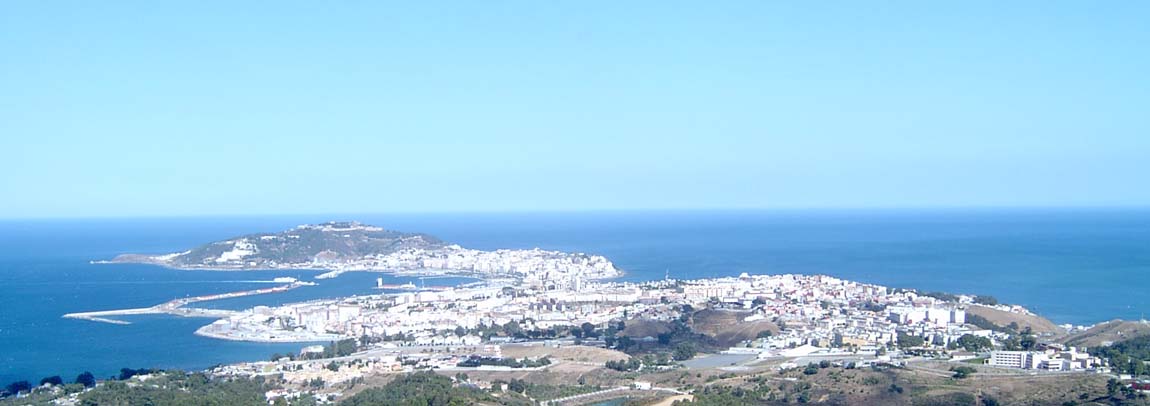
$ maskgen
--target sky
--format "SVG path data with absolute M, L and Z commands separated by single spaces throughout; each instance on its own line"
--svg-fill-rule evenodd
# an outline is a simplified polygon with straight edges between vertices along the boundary
M 1150 197 L 1150 3 L 1137 1 L 787 2 L 572 1 L 556 2 L 12 1 L 0 3 L 0 218 L 240 215 L 264 214 L 685 209 L 1149 206 Z

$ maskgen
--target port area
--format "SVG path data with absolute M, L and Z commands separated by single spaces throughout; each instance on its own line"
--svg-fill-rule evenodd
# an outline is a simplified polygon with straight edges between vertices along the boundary
M 127 321 L 109 318 L 107 317 L 153 314 L 166 314 L 187 317 L 227 318 L 240 312 L 225 310 L 184 307 L 193 303 L 256 295 L 284 292 L 300 287 L 316 285 L 311 282 L 294 281 L 287 284 L 270 288 L 259 289 L 200 296 L 176 299 L 151 307 L 88 312 L 68 313 L 61 317 L 122 325 L 131 324 Z

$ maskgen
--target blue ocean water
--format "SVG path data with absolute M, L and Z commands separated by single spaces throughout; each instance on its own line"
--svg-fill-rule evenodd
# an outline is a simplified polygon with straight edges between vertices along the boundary
M 305 223 L 335 220 L 356 220 L 398 230 L 426 232 L 467 247 L 482 249 L 537 247 L 606 255 L 625 271 L 624 280 L 650 280 L 664 277 L 691 278 L 757 273 L 824 274 L 896 287 L 994 295 L 1004 302 L 1023 304 L 1059 323 L 1087 324 L 1117 318 L 1138 319 L 1150 306 L 1150 225 L 1150 209 L 1009 210 L 737 211 L 378 215 L 8 221 L 0 222 L 0 383 L 59 374 L 69 379 L 84 370 L 106 377 L 125 367 L 200 369 L 219 363 L 268 358 L 271 353 L 297 350 L 302 344 L 268 344 L 233 342 L 196 337 L 191 332 L 212 320 L 161 316 L 133 316 L 131 325 L 115 325 L 60 318 L 70 312 L 149 306 L 183 296 L 233 291 L 269 286 L 251 282 L 284 275 L 310 279 L 317 271 L 206 272 L 172 270 L 146 265 L 91 265 L 89 260 L 110 258 L 120 253 L 166 253 L 251 232 L 277 231 Z M 224 309 L 371 293 L 377 274 L 352 273 L 282 294 L 247 297 L 203 304 Z M 387 277 L 388 281 L 401 283 L 412 279 Z M 428 284 L 459 283 L 437 280 Z

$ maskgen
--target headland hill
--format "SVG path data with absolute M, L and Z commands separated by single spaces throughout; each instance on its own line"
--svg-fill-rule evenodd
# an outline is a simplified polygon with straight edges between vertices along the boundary
M 268 401 L 306 397 L 352 400 L 375 392 L 360 385 L 366 380 L 401 381 L 415 371 L 428 370 L 451 377 L 449 385 L 478 389 L 497 398 L 527 391 L 507 387 L 508 382 L 550 388 L 550 393 L 532 398 L 557 404 L 584 404 L 612 397 L 712 400 L 751 396 L 765 404 L 793 402 L 843 404 L 995 404 L 1069 402 L 1124 404 L 1124 393 L 1138 389 L 1137 376 L 1146 372 L 1141 360 L 1150 361 L 1150 326 L 1143 322 L 1114 321 L 1091 326 L 1059 326 L 1021 306 L 1001 304 L 994 297 L 896 289 L 820 275 L 760 275 L 682 280 L 668 278 L 642 282 L 610 281 L 622 272 L 603 256 L 539 250 L 469 250 L 423 234 L 397 232 L 352 222 L 300 226 L 282 233 L 246 235 L 174 254 L 117 256 L 113 263 L 143 263 L 191 270 L 327 269 L 329 278 L 351 270 L 479 277 L 479 284 L 357 296 L 198 316 L 220 318 L 195 333 L 227 340 L 279 342 L 333 341 L 329 346 L 308 346 L 297 354 L 275 355 L 271 361 L 244 362 L 212 368 L 205 374 L 225 381 L 275 375 L 277 388 L 266 393 Z M 1026 390 L 1041 386 L 1039 395 Z
M 493 278 L 509 277 L 538 280 L 575 277 L 589 279 L 613 278 L 621 274 L 610 261 L 602 256 L 535 249 L 527 250 L 504 249 L 489 251 L 467 249 L 426 234 L 394 231 L 355 222 L 329 222 L 324 224 L 304 225 L 283 232 L 252 234 L 207 244 L 183 252 L 158 255 L 136 254 L 121 254 L 108 261 L 93 261 L 93 263 L 142 263 L 187 270 L 216 270 L 221 271 L 319 269 L 332 271 L 317 277 L 322 280 L 350 271 L 368 271 L 433 275 L 448 275 Z

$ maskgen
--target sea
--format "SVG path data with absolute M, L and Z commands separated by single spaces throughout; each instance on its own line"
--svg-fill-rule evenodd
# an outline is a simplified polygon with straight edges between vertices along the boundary
M 425 232 L 472 249 L 548 249 L 605 255 L 626 273 L 619 280 L 687 279 L 750 274 L 819 274 L 894 287 L 996 296 L 1002 302 L 1023 305 L 1058 323 L 1086 325 L 1118 318 L 1141 319 L 1150 306 L 1150 209 L 1101 209 L 780 210 L 748 211 L 631 211 L 522 213 L 317 215 L 244 217 L 0 220 L 0 384 L 59 375 L 68 381 L 84 370 L 105 378 L 125 367 L 197 370 L 223 363 L 269 359 L 270 354 L 298 351 L 305 343 L 275 344 L 226 341 L 195 336 L 192 332 L 213 320 L 160 315 L 122 317 L 130 326 L 60 318 L 65 313 L 152 306 L 175 298 L 272 286 L 269 281 L 281 275 L 310 280 L 322 271 L 181 271 L 146 265 L 89 263 L 124 253 L 169 253 L 244 234 L 284 230 L 305 223 L 352 220 L 402 231 Z M 228 299 L 199 305 L 232 309 L 374 293 L 375 278 L 384 276 L 386 283 L 452 285 L 469 281 L 455 278 L 421 280 L 373 273 L 349 273 L 284 293 Z

